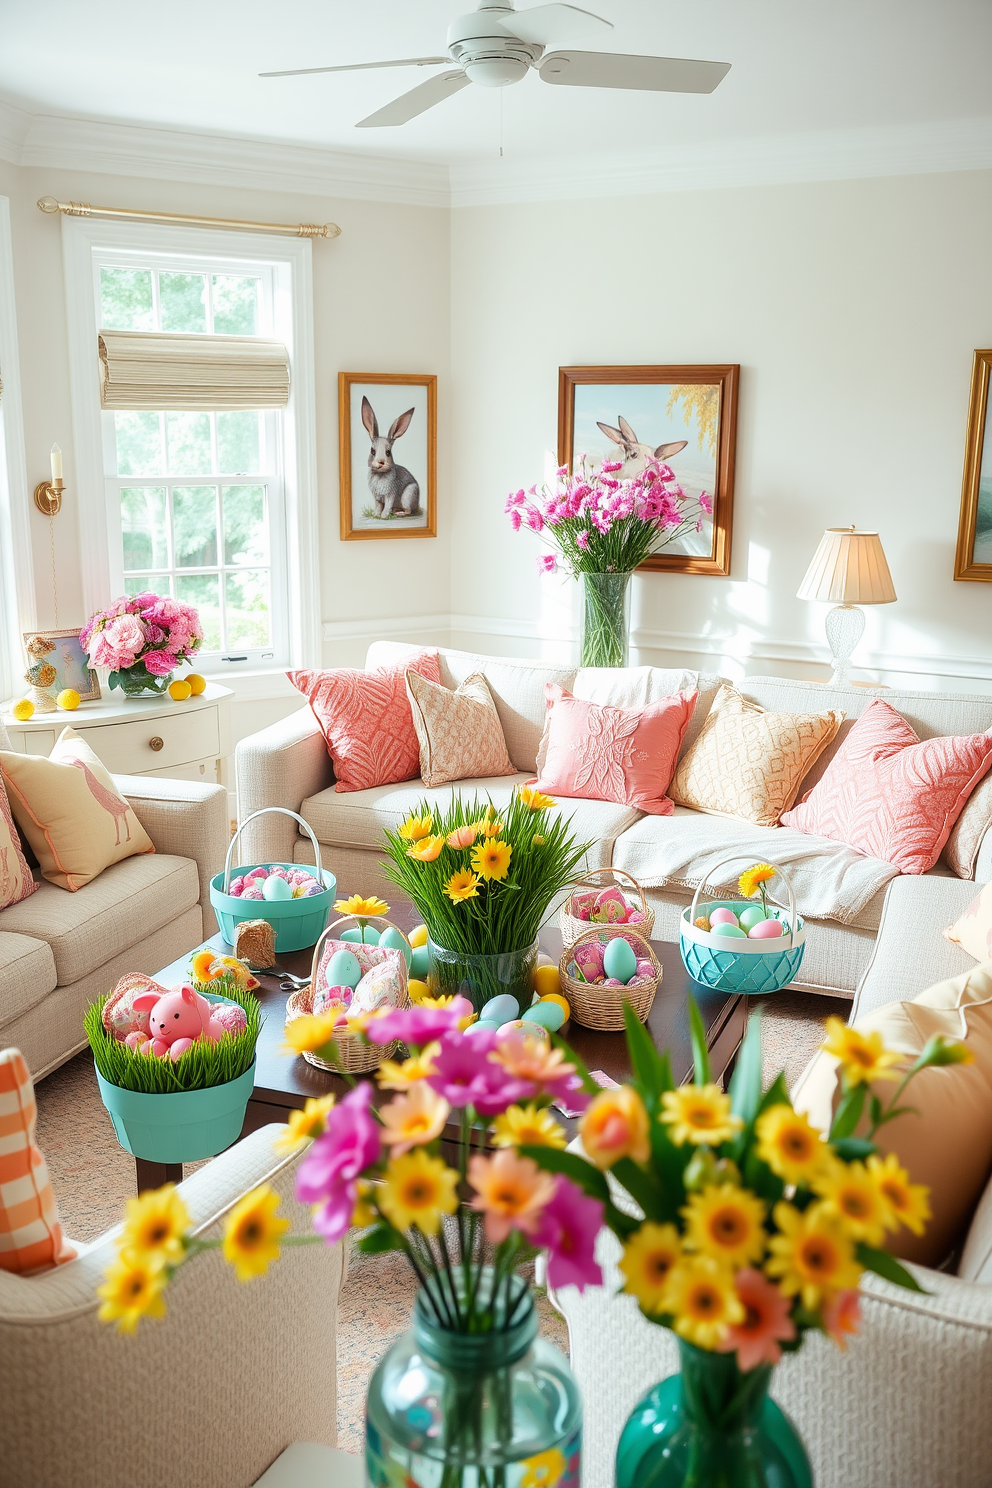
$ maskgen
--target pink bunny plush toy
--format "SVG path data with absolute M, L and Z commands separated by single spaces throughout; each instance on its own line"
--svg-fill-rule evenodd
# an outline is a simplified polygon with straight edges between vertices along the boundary
M 159 996 L 152 992 L 144 993 L 134 999 L 133 1006 L 136 1012 L 148 1012 L 150 1037 L 136 1031 L 129 1034 L 125 1042 L 143 1054 L 178 1059 L 198 1040 L 217 1042 L 227 1030 L 221 1022 L 213 1016 L 210 1002 L 187 985 Z

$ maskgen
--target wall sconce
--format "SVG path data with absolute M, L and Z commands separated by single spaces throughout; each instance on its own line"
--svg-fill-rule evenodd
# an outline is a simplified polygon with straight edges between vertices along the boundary
M 52 448 L 51 459 L 52 479 L 38 484 L 34 491 L 34 501 L 37 508 L 42 514 L 51 517 L 59 513 L 61 506 L 63 489 L 63 457 L 59 447 L 56 443 Z

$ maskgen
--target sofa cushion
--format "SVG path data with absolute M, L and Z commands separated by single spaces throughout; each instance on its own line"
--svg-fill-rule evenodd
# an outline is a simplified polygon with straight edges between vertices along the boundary
M 974 880 L 978 855 L 984 838 L 992 823 L 992 775 L 987 775 L 976 787 L 969 797 L 944 847 L 941 860 L 959 878 Z
M 2 928 L 49 943 L 53 955 L 59 986 L 68 985 L 142 940 L 199 902 L 199 884 L 196 862 L 164 853 L 132 857 L 108 868 L 72 895 L 51 884 L 42 884 L 38 893 L 3 912 Z
M 28 897 L 37 891 L 37 883 L 25 858 L 20 837 L 15 826 L 6 791 L 0 775 L 0 909 Z
M 13 1020 L 39 1003 L 57 984 L 58 980 L 51 948 L 45 941 L 7 930 L 6 913 L 0 919 L 0 1031 Z
M 476 778 L 512 775 L 516 772 L 508 757 L 501 725 L 485 677 L 481 672 L 472 674 L 454 690 L 431 682 L 410 668 L 406 675 L 407 692 L 418 742 L 421 779 L 429 786 L 441 785 L 458 778 Z

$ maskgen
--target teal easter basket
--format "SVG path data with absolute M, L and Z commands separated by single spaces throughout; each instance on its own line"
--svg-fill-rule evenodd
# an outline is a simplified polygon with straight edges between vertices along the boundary
M 254 813 L 240 824 L 230 843 L 223 871 L 212 878 L 210 885 L 210 899 L 225 941 L 234 946 L 237 925 L 245 921 L 265 919 L 275 931 L 275 950 L 277 955 L 308 948 L 316 943 L 325 929 L 336 896 L 336 877 L 322 868 L 319 844 L 309 824 L 298 814 L 286 808 L 270 807 Z M 306 898 L 282 900 L 245 900 L 229 893 L 234 853 L 240 834 L 248 824 L 261 816 L 273 812 L 290 816 L 302 827 L 310 837 L 314 852 L 316 877 L 326 886 L 321 892 Z M 258 864 L 239 867 L 241 874 L 250 873 L 255 867 L 272 865 Z M 296 862 L 279 865 L 291 871 L 302 866 Z
M 697 887 L 692 903 L 680 916 L 680 950 L 683 963 L 690 977 L 699 985 L 712 990 L 754 995 L 778 992 L 794 981 L 802 962 L 805 948 L 805 922 L 797 913 L 792 885 L 787 875 L 777 867 L 776 872 L 786 886 L 789 900 L 788 910 L 773 905 L 769 917 L 778 919 L 783 924 L 783 935 L 771 942 L 716 935 L 697 926 L 696 918 L 722 907 L 737 912 L 743 907 L 740 900 L 711 900 L 699 911 L 699 900 L 706 881 Z M 719 862 L 708 876 L 713 879 L 728 863 L 743 860 L 743 854 L 735 854 Z
M 254 1085 L 255 1061 L 235 1080 L 204 1089 L 161 1094 L 152 1094 L 124 1089 L 108 1082 L 96 1071 L 101 1098 L 111 1118 L 118 1141 L 127 1152 L 147 1161 L 168 1164 L 192 1162 L 215 1156 L 238 1141 Z

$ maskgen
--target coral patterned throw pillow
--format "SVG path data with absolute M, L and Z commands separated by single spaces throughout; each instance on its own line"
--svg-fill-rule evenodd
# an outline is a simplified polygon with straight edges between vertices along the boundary
M 35 1141 L 37 1112 L 33 1083 L 25 1061 L 19 1050 L 12 1048 L 0 1051 L 0 1269 L 28 1276 L 74 1259 L 77 1252 L 63 1237 L 58 1210 L 45 1160 Z
M 844 842 L 857 851 L 890 863 L 904 874 L 915 875 L 928 871 L 936 862 L 969 795 L 992 765 L 992 732 L 966 736 L 940 736 L 921 741 L 906 720 L 883 699 L 875 699 L 858 719 L 818 783 L 796 808 L 784 814 L 781 822 L 802 832 Z
M 409 669 L 440 685 L 439 654 L 436 649 L 420 652 L 398 664 L 365 670 L 345 668 L 299 671 L 287 673 L 294 686 L 307 697 L 322 731 L 335 768 L 337 792 L 350 792 L 417 778 L 420 766 L 419 747 L 406 686 L 406 674 Z
M 22 849 L 21 841 L 13 821 L 9 801 L 0 774 L 0 909 L 21 901 L 35 892 L 40 886 L 33 878 Z

